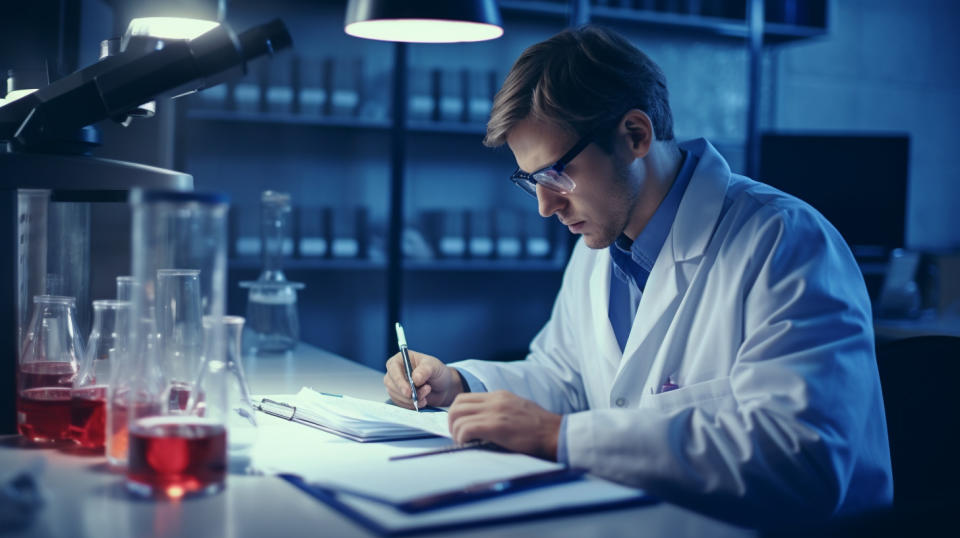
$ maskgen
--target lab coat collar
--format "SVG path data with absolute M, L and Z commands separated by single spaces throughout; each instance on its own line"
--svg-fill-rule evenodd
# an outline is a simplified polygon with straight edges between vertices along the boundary
M 703 255 L 712 236 L 723 207 L 724 199 L 730 180 L 731 172 L 726 162 L 716 149 L 705 139 L 699 138 L 679 144 L 681 148 L 699 157 L 699 161 L 678 209 L 669 240 L 675 262 L 695 260 Z
M 730 179 L 730 170 L 722 156 L 704 139 L 700 138 L 681 144 L 682 148 L 697 156 L 699 161 L 679 206 L 674 223 L 649 277 L 647 291 L 643 295 L 614 380 L 614 395 L 625 378 L 623 373 L 625 368 L 640 368 L 647 370 L 639 375 L 628 375 L 628 379 L 648 379 L 652 365 L 649 360 L 635 365 L 632 357 L 653 357 L 655 352 L 644 349 L 662 340 L 700 259 L 703 255 L 717 225 Z M 605 354 L 612 347 L 619 351 L 608 317 L 608 304 L 610 265 L 608 258 L 598 266 L 600 274 L 595 273 L 591 283 L 595 316 L 602 316 L 606 322 L 597 336 L 603 344 Z

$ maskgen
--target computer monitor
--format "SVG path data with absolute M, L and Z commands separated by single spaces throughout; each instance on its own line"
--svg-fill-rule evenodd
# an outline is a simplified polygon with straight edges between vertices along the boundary
M 909 135 L 896 135 L 800 133 L 765 133 L 761 139 L 760 180 L 805 201 L 821 212 L 840 232 L 856 255 L 866 257 L 885 257 L 890 249 L 904 246 L 909 153 Z

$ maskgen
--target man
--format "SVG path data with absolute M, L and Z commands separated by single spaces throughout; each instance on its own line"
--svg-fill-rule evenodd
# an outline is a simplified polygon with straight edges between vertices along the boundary
M 768 186 L 731 173 L 722 156 L 704 139 L 678 144 L 674 139 L 665 77 L 659 67 L 626 40 L 609 30 L 590 26 L 561 33 L 524 51 L 496 97 L 484 142 L 491 147 L 507 142 L 519 166 L 510 179 L 537 198 L 542 217 L 555 216 L 581 238 L 569 261 L 551 317 L 533 341 L 526 360 L 506 364 L 469 360 L 448 366 L 431 355 L 412 353 L 419 405 L 449 406 L 450 429 L 455 441 L 486 440 L 514 450 L 588 469 L 592 474 L 645 489 L 658 497 L 742 522 L 764 525 L 777 518 L 811 521 L 883 507 L 892 503 L 892 480 L 883 404 L 875 358 L 869 298 L 854 258 L 836 230 L 813 208 Z M 388 361 L 384 383 L 396 404 L 411 406 L 411 391 L 398 354 Z

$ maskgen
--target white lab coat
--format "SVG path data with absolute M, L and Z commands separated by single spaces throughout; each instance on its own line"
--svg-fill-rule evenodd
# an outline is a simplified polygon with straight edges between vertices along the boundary
M 702 138 L 681 146 L 701 157 L 649 278 L 622 354 L 608 318 L 611 259 L 608 249 L 592 250 L 579 241 L 569 262 L 549 321 L 533 340 L 527 360 L 505 363 L 471 360 L 453 364 L 477 377 L 490 390 L 504 389 L 531 400 L 553 412 L 567 415 L 566 443 L 570 464 L 609 479 L 643 488 L 662 498 L 751 525 L 789 518 L 805 521 L 886 506 L 892 502 L 893 487 L 885 418 L 875 355 L 869 298 L 855 260 L 838 232 L 810 206 L 771 187 L 732 173 L 720 154 Z M 679 389 L 660 392 L 669 375 Z

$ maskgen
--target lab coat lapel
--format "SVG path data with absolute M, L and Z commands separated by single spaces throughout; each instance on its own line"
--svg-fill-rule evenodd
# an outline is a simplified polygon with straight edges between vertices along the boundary
M 608 361 L 609 368 L 607 377 L 617 370 L 621 357 L 621 352 L 609 318 L 609 303 L 612 260 L 608 252 L 600 256 L 589 279 L 593 330 L 596 340 L 596 348 L 599 355 Z
M 730 169 L 716 150 L 704 138 L 683 144 L 683 148 L 699 156 L 700 160 L 681 201 L 675 220 L 653 267 L 641 300 L 614 382 L 614 395 L 618 383 L 625 377 L 633 381 L 647 378 L 659 348 L 663 343 L 678 307 L 696 270 L 713 234 L 723 206 L 724 196 L 730 180 Z M 622 375 L 628 367 L 631 371 L 629 376 Z M 637 373 L 634 368 L 645 370 Z

